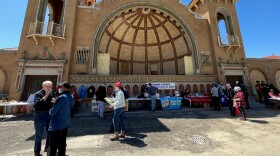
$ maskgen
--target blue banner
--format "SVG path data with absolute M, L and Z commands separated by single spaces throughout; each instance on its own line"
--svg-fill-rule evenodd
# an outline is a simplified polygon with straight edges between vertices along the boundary
M 182 97 L 170 97 L 172 98 L 162 97 L 164 98 L 160 98 L 161 105 L 163 110 L 173 110 L 180 109 L 181 105 Z

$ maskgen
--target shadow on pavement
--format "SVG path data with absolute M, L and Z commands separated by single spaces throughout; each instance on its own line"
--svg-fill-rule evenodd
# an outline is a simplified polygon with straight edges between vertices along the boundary
M 119 141 L 121 142 L 121 143 L 130 145 L 131 146 L 142 148 L 147 146 L 142 139 L 145 139 L 143 138 L 147 137 L 147 135 L 138 133 L 139 134 L 133 133 L 131 133 L 127 135 L 125 139 Z
M 146 111 L 130 111 L 125 113 L 125 122 L 126 132 L 129 137 L 121 142 L 123 143 L 138 147 L 144 147 L 147 145 L 141 139 L 147 136 L 142 133 L 163 132 L 169 132 L 170 130 L 166 125 L 161 122 L 161 119 L 173 119 L 177 118 L 196 119 L 202 120 L 223 118 L 234 119 L 230 115 L 230 113 L 227 107 L 222 107 L 222 111 L 215 111 L 211 108 L 193 108 L 185 107 L 179 110 L 170 110 L 166 111 L 160 110 L 153 112 L 145 110 Z M 111 113 L 105 113 L 106 119 L 102 119 L 98 118 L 96 114 L 91 114 L 89 109 L 85 111 L 80 111 L 72 118 L 71 125 L 68 132 L 68 137 L 86 136 L 87 135 L 112 134 L 110 133 L 111 119 Z M 265 108 L 262 104 L 252 101 L 250 104 L 252 109 L 246 110 L 247 117 L 250 122 L 260 124 L 267 124 L 270 122 L 263 120 L 257 120 L 257 118 L 266 118 L 278 116 L 280 112 L 279 110 L 274 110 L 270 108 Z M 6 122 L 33 121 L 33 114 L 28 114 L 26 115 L 20 115 L 7 118 L 3 121 L 0 122 L 4 123 Z M 34 134 L 33 136 L 29 136 L 26 140 L 34 140 Z
M 257 123 L 262 124 L 267 124 L 270 123 L 264 120 L 249 120 L 249 122 Z

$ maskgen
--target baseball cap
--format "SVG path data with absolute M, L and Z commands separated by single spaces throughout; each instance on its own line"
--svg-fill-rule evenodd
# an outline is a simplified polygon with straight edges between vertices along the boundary
M 117 82 L 113 85 L 116 87 L 121 87 L 121 83 L 119 82 Z
M 64 82 L 59 86 L 64 87 L 68 89 L 70 89 L 70 85 L 71 86 L 69 82 Z

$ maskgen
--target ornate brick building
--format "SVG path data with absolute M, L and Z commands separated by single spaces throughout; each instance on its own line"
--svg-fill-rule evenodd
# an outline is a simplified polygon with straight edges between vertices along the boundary
M 265 61 L 258 61 L 258 68 L 253 67 L 254 60 L 246 60 L 243 44 L 235 7 L 236 0 L 192 0 L 188 6 L 181 4 L 179 0 L 66 0 L 29 0 L 25 18 L 20 42 L 17 53 L 1 52 L 0 75 L 0 92 L 9 93 L 10 99 L 25 100 L 29 94 L 41 88 L 41 82 L 48 79 L 56 84 L 67 80 L 78 87 L 82 85 L 88 86 L 92 85 L 96 87 L 105 82 L 110 89 L 115 81 L 121 81 L 129 91 L 131 95 L 139 94 L 141 86 L 147 82 L 175 82 L 177 90 L 181 91 L 187 88 L 194 92 L 209 92 L 211 83 L 219 81 L 235 82 L 239 80 L 250 86 L 255 80 L 249 80 L 249 76 L 253 76 L 256 69 L 265 75 L 275 73 L 275 78 L 263 77 L 278 86 L 279 71 L 271 64 L 269 73 L 262 72 L 262 64 L 268 65 Z M 163 94 L 171 94 L 171 90 L 164 90 Z M 279 67 L 276 60 L 275 65 Z

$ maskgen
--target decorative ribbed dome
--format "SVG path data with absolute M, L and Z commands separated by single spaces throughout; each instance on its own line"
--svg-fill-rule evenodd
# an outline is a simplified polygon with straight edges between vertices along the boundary
M 150 71 L 157 71 L 157 74 L 184 74 L 184 67 L 183 56 L 190 55 L 188 44 L 183 30 L 179 23 L 169 15 L 166 13 L 149 8 L 135 8 L 123 12 L 112 20 L 105 29 L 101 41 L 99 49 L 99 53 L 106 53 L 110 54 L 111 61 L 110 64 L 110 74 L 151 74 Z

